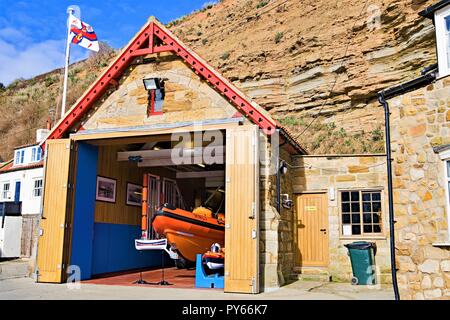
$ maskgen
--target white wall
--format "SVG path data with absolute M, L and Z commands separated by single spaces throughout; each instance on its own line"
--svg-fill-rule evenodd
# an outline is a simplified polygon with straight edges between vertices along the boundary
M 43 178 L 43 167 L 9 172 L 0 174 L 0 201 L 14 201 L 15 189 L 16 181 L 21 181 L 20 201 L 22 201 L 22 215 L 33 214 L 40 214 L 41 197 L 35 197 L 33 194 L 34 184 L 34 180 L 38 178 Z M 2 194 L 3 189 L 3 185 L 6 181 L 10 183 L 10 199 L 3 199 Z

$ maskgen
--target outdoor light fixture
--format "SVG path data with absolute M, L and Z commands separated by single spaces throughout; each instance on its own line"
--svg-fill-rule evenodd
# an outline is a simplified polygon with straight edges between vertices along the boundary
M 280 173 L 284 175 L 287 173 L 287 169 L 288 170 L 286 161 L 282 160 L 281 162 L 280 160 L 279 167 Z
M 283 208 L 288 209 L 292 209 L 294 204 L 293 201 L 294 200 L 289 199 L 289 195 L 287 194 L 283 194 L 280 196 L 284 199 L 282 199 L 282 204 Z
M 165 79 L 157 78 L 144 78 L 143 81 L 144 86 L 148 93 L 148 97 L 147 116 L 156 115 L 161 115 L 162 113 L 163 103 L 165 95 Z
M 147 91 L 160 89 L 160 79 L 158 78 L 148 78 L 143 80 L 144 86 Z

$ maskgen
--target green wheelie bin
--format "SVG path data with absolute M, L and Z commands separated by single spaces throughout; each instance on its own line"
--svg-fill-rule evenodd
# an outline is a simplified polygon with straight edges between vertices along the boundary
M 376 244 L 371 242 L 359 241 L 344 245 L 348 250 L 348 254 L 350 258 L 351 262 L 353 276 L 351 282 L 352 284 L 357 285 L 372 285 L 376 284 L 376 270 L 375 266 Z

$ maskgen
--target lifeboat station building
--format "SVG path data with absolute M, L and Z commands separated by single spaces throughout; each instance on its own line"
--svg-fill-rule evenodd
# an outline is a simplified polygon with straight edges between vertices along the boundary
M 159 270 L 164 263 L 166 269 L 176 269 L 171 258 L 160 250 L 136 250 L 135 239 L 158 238 L 152 228 L 153 215 L 162 205 L 191 212 L 199 207 L 208 206 L 213 214 L 223 214 L 224 292 L 257 293 L 278 288 L 280 276 L 288 269 L 285 252 L 293 239 L 282 239 L 283 228 L 293 228 L 285 221 L 291 221 L 293 216 L 292 202 L 293 190 L 287 163 L 293 163 L 292 157 L 307 154 L 294 137 L 263 108 L 249 98 L 185 45 L 164 26 L 152 17 L 101 75 L 53 128 L 41 146 L 45 151 L 44 196 L 37 251 L 36 276 L 38 283 L 61 283 L 77 277 L 82 281 L 108 281 L 140 270 Z M 185 241 L 190 242 L 189 236 L 207 239 L 208 232 L 191 235 L 182 230 L 174 230 Z M 181 244 L 170 249 L 176 251 L 181 249 Z M 129 285 L 138 278 L 129 278 Z M 194 272 L 190 283 L 194 287 Z M 175 278 L 168 280 L 177 286 Z

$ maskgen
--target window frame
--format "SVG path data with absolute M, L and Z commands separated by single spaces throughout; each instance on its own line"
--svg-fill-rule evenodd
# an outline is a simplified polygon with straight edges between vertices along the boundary
M 442 161 L 444 179 L 445 183 L 446 199 L 447 199 L 446 204 L 447 226 L 447 239 L 450 244 L 450 190 L 449 186 L 450 178 L 450 173 L 446 163 L 450 162 L 450 150 L 445 150 L 447 151 L 442 151 L 439 155 L 439 156 Z
M 444 173 L 444 177 L 446 178 L 445 189 L 446 187 L 447 203 L 446 205 L 447 209 L 447 217 L 448 239 L 450 242 L 450 190 L 449 186 L 450 182 L 450 157 L 444 160 L 444 166 L 445 168 Z
M 343 240 L 348 239 L 386 239 L 385 224 L 385 213 L 384 192 L 384 188 L 380 187 L 381 188 L 352 188 L 338 189 L 338 208 L 339 230 L 339 238 Z M 360 214 L 360 218 L 361 234 L 355 235 L 343 235 L 343 226 L 344 224 L 342 220 L 343 213 L 342 210 L 342 192 L 359 192 Z M 364 233 L 363 211 L 362 202 L 362 192 L 380 192 L 381 218 L 380 226 L 381 232 L 379 233 Z
M 42 159 L 41 150 L 39 146 L 35 147 L 33 147 L 31 151 L 32 152 L 31 157 L 31 162 L 38 162 Z
M 11 192 L 11 182 L 9 181 L 5 181 L 1 183 L 1 199 L 4 200 L 8 200 L 11 198 L 5 197 L 5 192 Z M 8 190 L 5 190 L 5 185 L 9 185 Z
M 442 78 L 450 75 L 450 61 L 448 60 L 450 55 L 450 37 L 446 35 L 446 18 L 450 16 L 450 5 L 436 11 L 434 16 L 436 37 L 436 45 L 438 64 L 438 77 Z
M 42 197 L 43 191 L 43 179 L 42 177 L 38 177 L 33 179 L 33 188 L 32 192 L 33 198 L 38 198 Z M 37 181 L 41 181 L 41 185 L 38 189 L 36 186 L 36 183 Z M 40 195 L 37 196 L 35 193 L 36 190 L 40 190 Z
M 15 151 L 15 159 L 14 163 L 17 165 L 20 165 L 25 163 L 25 151 L 24 149 L 20 149 Z

